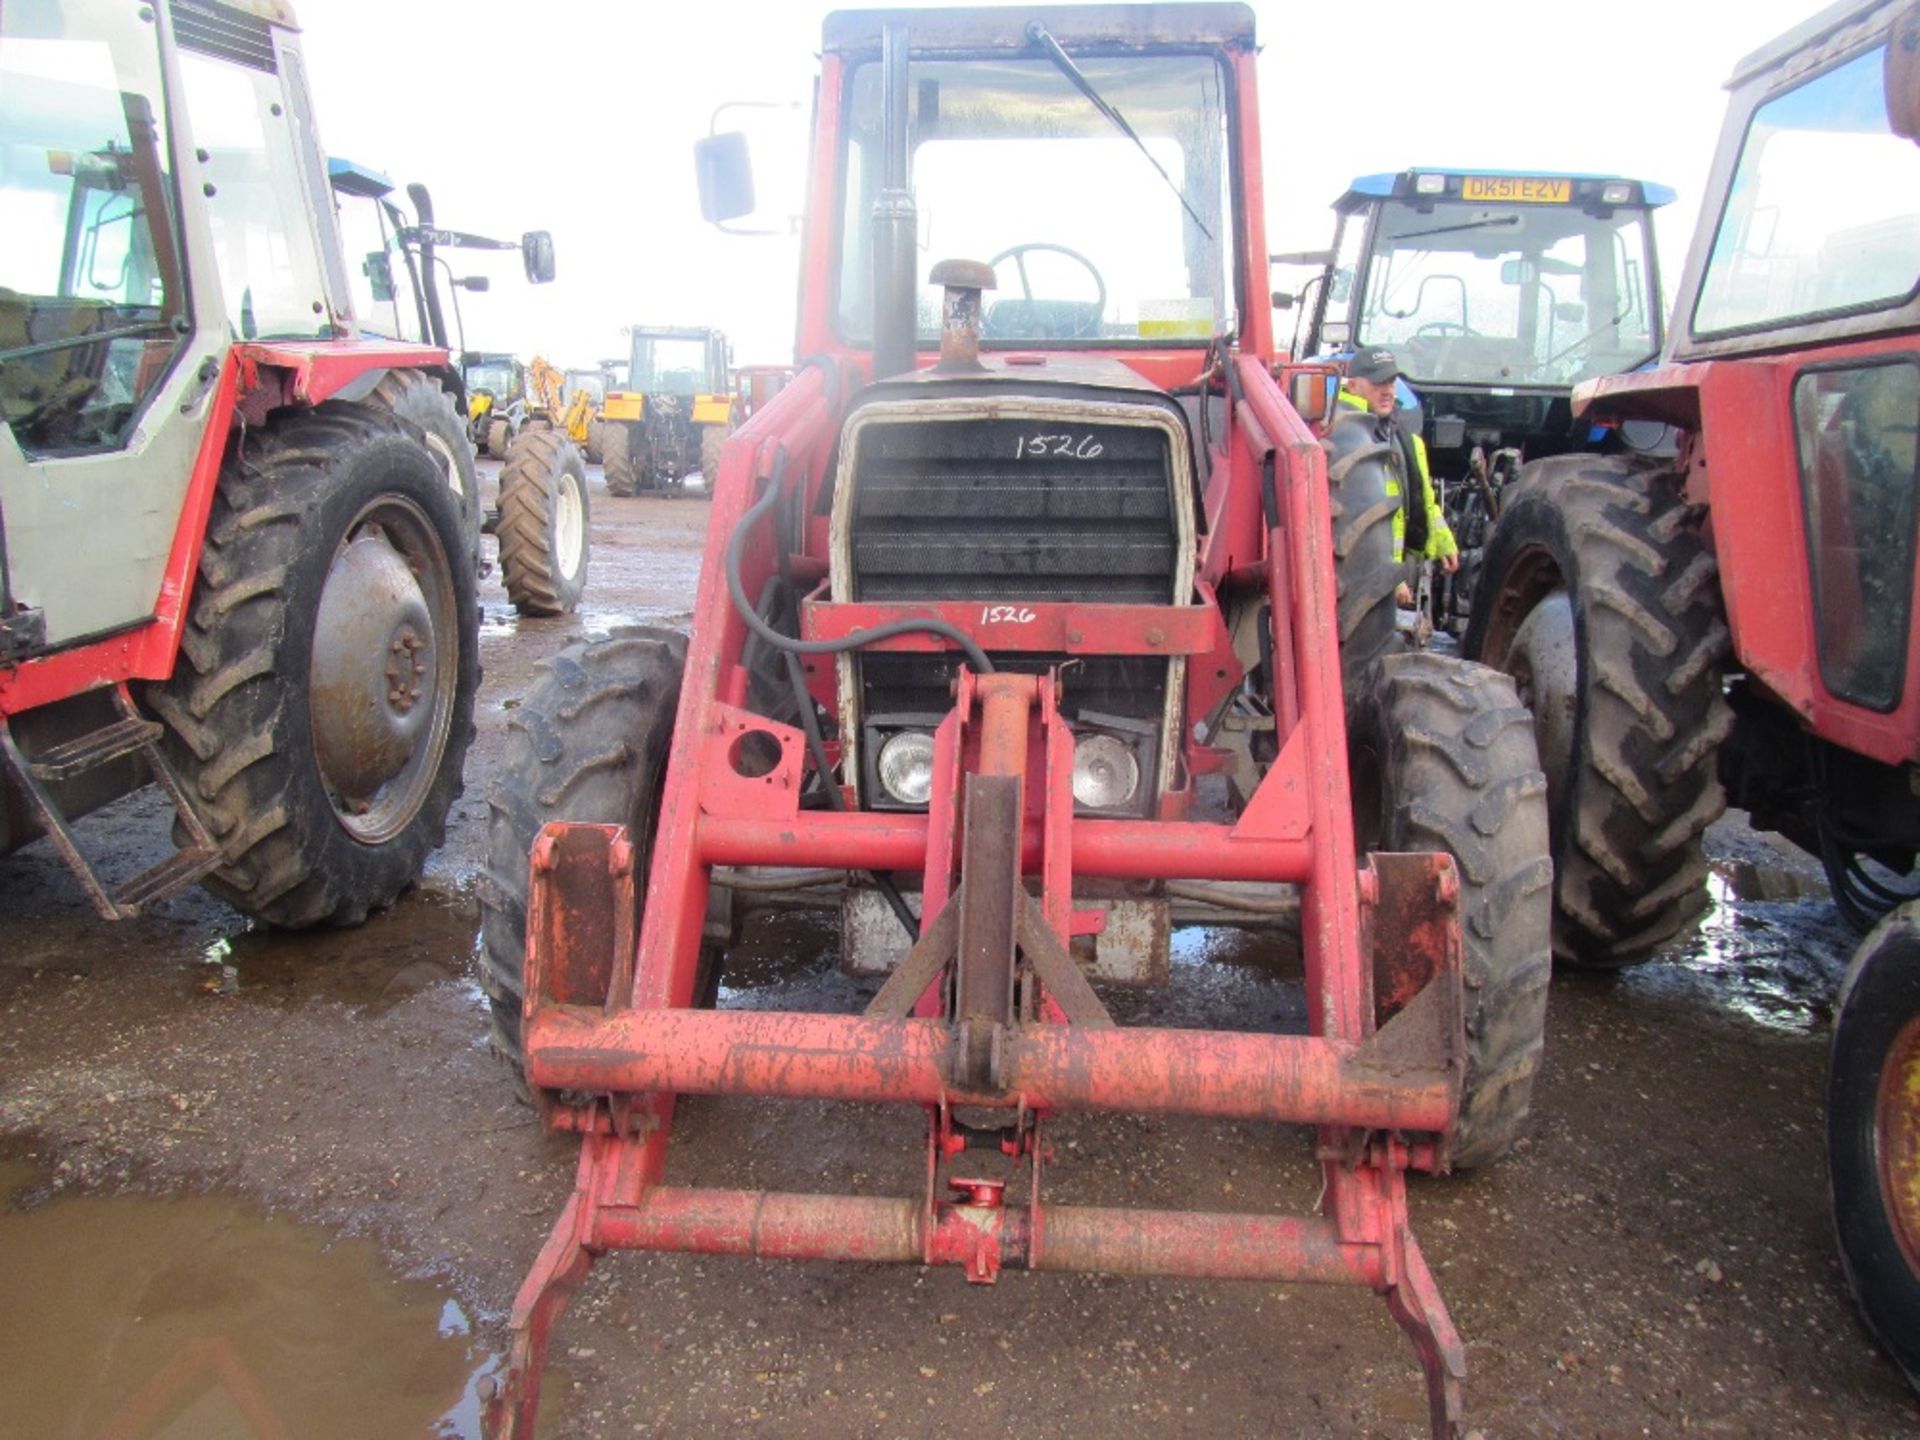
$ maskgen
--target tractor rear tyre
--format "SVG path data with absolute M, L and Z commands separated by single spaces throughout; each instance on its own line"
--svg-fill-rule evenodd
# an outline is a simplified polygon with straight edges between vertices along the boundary
M 368 404 L 379 406 L 418 426 L 447 471 L 448 482 L 459 498 L 470 542 L 470 553 L 477 557 L 483 519 L 475 454 L 465 426 L 458 417 L 453 398 L 432 375 L 422 370 L 390 369 L 367 399 Z
M 285 927 L 356 924 L 414 883 L 429 852 L 441 843 L 470 742 L 479 670 L 474 572 L 464 519 L 441 460 L 415 429 L 374 405 L 332 402 L 249 428 L 228 455 L 220 477 L 174 675 L 143 690 L 143 700 L 165 725 L 163 742 L 224 853 L 206 888 L 251 916 Z
M 584 445 L 585 460 L 590 464 L 604 464 L 604 423 L 597 419 L 589 420 Z
M 642 457 L 643 445 L 636 425 L 616 421 L 603 423 L 602 445 L 603 451 L 603 473 L 608 493 L 613 496 L 624 498 L 635 496 L 640 488 L 639 464 Z
M 486 434 L 486 452 L 491 459 L 504 460 L 514 437 L 514 430 L 510 423 L 503 419 L 494 419 L 488 423 Z
M 1841 989 L 1835 1015 L 1828 1084 L 1827 1129 L 1829 1182 L 1836 1231 L 1844 1269 L 1868 1328 L 1916 1388 L 1920 1390 L 1920 904 L 1908 903 L 1884 920 L 1859 946 Z
M 1523 1130 L 1544 1042 L 1547 995 L 1551 972 L 1551 883 L 1546 781 L 1537 757 L 1531 720 L 1507 677 L 1480 665 L 1429 653 L 1409 653 L 1383 658 L 1369 671 L 1349 713 L 1357 849 L 1369 851 L 1443 851 L 1454 856 L 1459 876 L 1468 1059 L 1459 1119 L 1449 1147 L 1455 1169 L 1491 1163 L 1507 1151 Z
M 1386 493 L 1394 446 L 1379 439 L 1373 417 L 1343 409 L 1326 439 L 1336 578 L 1337 616 L 1343 688 L 1349 712 L 1374 661 L 1400 648 L 1395 592 L 1402 576 L 1394 558 L 1393 520 L 1398 504 Z
M 1708 906 L 1703 833 L 1726 809 L 1714 755 L 1734 723 L 1722 689 L 1722 664 L 1731 650 L 1714 557 L 1700 536 L 1701 511 L 1683 502 L 1676 479 L 1655 463 L 1625 457 L 1574 455 L 1538 461 L 1507 491 L 1476 585 L 1464 653 L 1511 675 L 1534 717 L 1549 791 L 1555 870 L 1555 956 L 1580 967 L 1613 969 L 1639 962 L 1691 929 Z
M 511 602 L 521 615 L 541 617 L 565 614 L 576 608 L 585 589 L 590 543 L 588 492 L 584 466 L 577 449 L 559 430 L 527 430 L 513 442 L 501 473 L 497 535 L 503 582 Z
M 700 465 L 703 483 L 703 494 L 710 499 L 713 495 L 719 471 L 721 453 L 730 435 L 729 427 L 722 425 L 706 425 L 701 427 L 701 456 Z
M 491 1037 L 494 1048 L 524 1078 L 521 1028 L 530 849 L 542 825 L 554 820 L 625 825 L 635 849 L 636 934 L 687 647 L 684 635 L 633 625 L 567 647 L 542 667 L 547 672 L 510 716 L 506 758 L 489 795 L 488 850 L 482 887 L 482 981 L 491 1003 Z

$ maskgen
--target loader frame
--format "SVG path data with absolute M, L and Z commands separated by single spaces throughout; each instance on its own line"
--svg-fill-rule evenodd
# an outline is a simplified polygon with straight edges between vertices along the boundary
M 1421 1356 L 1435 1436 L 1462 1434 L 1465 1352 L 1407 1220 L 1406 1171 L 1445 1168 L 1465 1070 L 1458 875 L 1445 854 L 1356 856 L 1336 620 L 1326 452 L 1289 401 L 1265 305 L 1246 306 L 1238 348 L 1130 348 L 1126 363 L 1163 389 L 1209 376 L 1223 394 L 1190 604 L 1032 603 L 1003 618 L 972 604 L 898 606 L 828 598 L 826 487 L 851 396 L 871 375 L 872 358 L 832 333 L 838 106 L 850 54 L 890 16 L 832 16 L 823 68 L 798 352 L 815 356 L 724 450 L 648 875 L 635 874 L 643 838 L 616 826 L 549 823 L 533 845 L 522 1020 L 527 1082 L 549 1127 L 583 1136 L 575 1189 L 513 1305 L 509 1366 L 487 1409 L 496 1437 L 531 1437 L 552 1328 L 597 1257 L 613 1249 L 958 1265 L 977 1284 L 1008 1267 L 1361 1285 L 1379 1292 Z M 1226 631 L 1221 589 L 1269 603 L 1278 757 L 1231 824 L 1188 818 L 1191 786 L 1176 783 L 1143 819 L 1077 818 L 1055 675 L 961 669 L 935 740 L 933 793 L 926 814 L 802 808 L 808 736 L 747 709 L 746 623 L 729 598 L 728 549 L 741 527 L 738 582 L 753 595 L 777 573 L 810 578 L 800 633 L 813 640 L 853 635 L 901 618 L 951 618 L 992 654 L 1180 655 L 1189 662 L 1177 766 L 1184 776 L 1226 769 L 1228 753 L 1196 738 L 1193 724 L 1245 678 Z M 1117 1028 L 1068 955 L 1072 938 L 1098 930 L 1100 914 L 1075 908 L 1075 881 L 1093 877 L 1270 881 L 1301 887 L 1307 1035 Z M 839 1016 L 695 1009 L 715 866 L 844 867 L 921 875 L 919 939 L 863 1014 Z M 1229 1117 L 1316 1126 L 1324 1189 L 1317 1215 L 1299 1217 L 1056 1206 L 1043 1197 L 1044 1125 L 1074 1109 Z M 883 1101 L 921 1106 L 928 1116 L 924 1190 L 894 1197 L 754 1192 L 663 1184 L 679 1094 Z M 1265 256 L 1251 15 L 1241 6 L 1200 6 L 1177 21 L 1210 36 L 1231 76 L 1237 254 Z M 1040 8 L 1050 26 L 1112 27 L 1143 48 L 1163 43 L 1126 7 Z M 914 12 L 915 36 L 1008 27 L 1004 14 Z M 833 714 L 835 665 L 807 662 L 807 686 Z M 965 1158 L 981 1148 L 1013 1162 L 1013 1181 L 983 1177 Z M 875 642 L 875 649 L 942 649 L 940 639 L 911 633 Z M 1307 366 L 1300 394 L 1325 385 L 1326 368 Z M 644 883 L 646 903 L 634 934 L 632 891 Z

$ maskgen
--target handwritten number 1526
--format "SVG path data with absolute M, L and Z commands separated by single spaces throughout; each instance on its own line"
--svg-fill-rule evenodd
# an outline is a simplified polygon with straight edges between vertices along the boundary
M 1091 460 L 1099 457 L 1105 448 L 1091 436 L 1076 437 L 1070 434 L 1042 434 L 1018 436 L 1016 458 L 1064 457 L 1079 460 Z

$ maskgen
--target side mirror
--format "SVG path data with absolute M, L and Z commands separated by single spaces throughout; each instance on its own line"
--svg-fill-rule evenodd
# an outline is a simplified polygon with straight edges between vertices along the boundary
M 1310 426 L 1319 425 L 1332 411 L 1334 394 L 1338 383 L 1332 371 L 1324 368 L 1313 368 L 1293 371 L 1288 377 L 1287 392 L 1290 403 L 1302 420 Z
M 702 217 L 709 223 L 718 224 L 752 214 L 756 205 L 751 162 L 747 138 L 744 132 L 732 131 L 707 136 L 694 142 L 694 159 Z
M 1291 310 L 1296 303 L 1296 297 L 1289 293 L 1275 290 L 1271 294 L 1271 303 L 1273 308 L 1277 310 Z
M 526 278 L 532 284 L 544 284 L 554 280 L 556 271 L 553 240 L 549 231 L 530 231 L 523 234 L 521 247 Z
M 363 272 L 368 278 L 372 295 L 376 302 L 387 303 L 395 300 L 395 289 L 390 255 L 384 251 L 367 252 L 363 265 Z
M 1586 306 L 1577 302 L 1559 302 L 1554 305 L 1553 310 L 1554 319 L 1559 322 L 1570 323 L 1578 323 L 1584 320 L 1586 315 Z
M 1883 81 L 1886 109 L 1890 129 L 1896 134 L 1920 143 L 1920 3 L 1909 7 L 1894 20 L 1889 32 Z
M 1516 286 L 1532 282 L 1538 277 L 1537 266 L 1531 261 L 1520 259 L 1511 259 L 1502 262 L 1499 274 L 1500 282 L 1505 285 Z
M 1345 303 L 1351 294 L 1354 276 L 1353 271 L 1347 268 L 1342 268 L 1333 272 L 1329 290 L 1329 298 L 1334 303 Z
M 483 275 L 474 275 L 455 279 L 453 283 L 459 288 L 470 292 L 485 293 L 490 289 L 490 277 Z

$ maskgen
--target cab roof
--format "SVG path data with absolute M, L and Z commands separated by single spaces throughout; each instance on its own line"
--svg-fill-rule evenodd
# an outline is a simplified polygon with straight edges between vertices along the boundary
M 1347 191 L 1333 204 L 1335 209 L 1349 214 L 1385 198 L 1417 198 L 1424 201 L 1444 200 L 1459 203 L 1457 183 L 1446 196 L 1414 196 L 1413 183 L 1417 175 L 1443 175 L 1454 183 L 1469 176 L 1522 179 L 1564 179 L 1573 183 L 1576 202 L 1589 192 L 1595 201 L 1604 185 L 1624 183 L 1636 186 L 1639 199 L 1622 203 L 1657 208 L 1671 203 L 1678 197 L 1671 187 L 1622 175 L 1528 169 L 1437 167 L 1415 167 L 1399 172 L 1383 172 L 1355 177 Z
M 836 11 L 826 17 L 823 30 L 824 49 L 831 52 L 874 52 L 880 48 L 884 26 L 892 23 L 906 26 L 914 51 L 1028 49 L 1027 25 L 1038 20 L 1063 46 L 1126 50 L 1166 46 L 1212 46 L 1250 49 L 1254 43 L 1254 14 L 1244 3 L 1127 5 L 1056 5 L 964 8 L 929 10 L 893 9 Z

